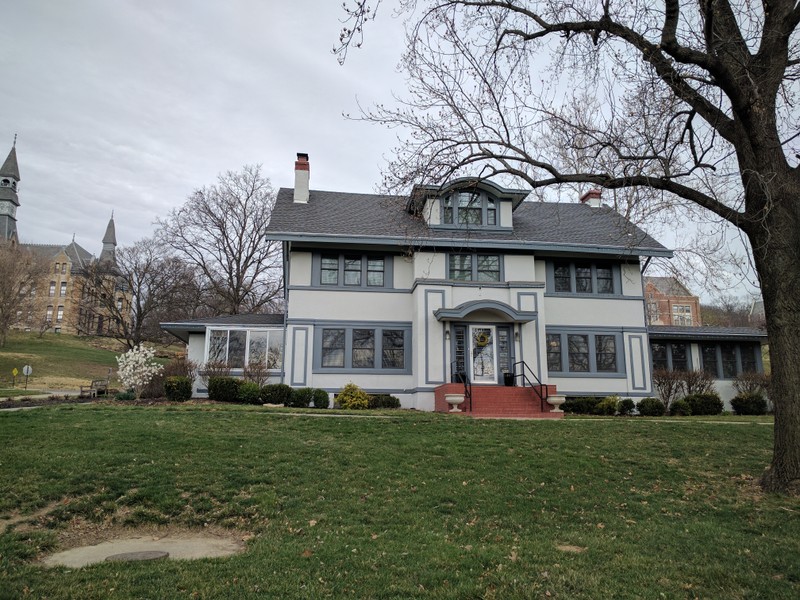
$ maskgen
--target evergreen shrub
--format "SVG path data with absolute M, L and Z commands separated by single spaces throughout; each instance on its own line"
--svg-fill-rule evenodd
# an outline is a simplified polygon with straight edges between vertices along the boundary
M 618 410 L 620 416 L 625 416 L 629 415 L 634 411 L 635 407 L 635 403 L 631 398 L 627 398 L 620 400 L 617 410 Z
M 386 394 L 378 394 L 374 395 L 370 395 L 369 402 L 369 409 L 399 409 L 401 405 L 400 400 L 394 396 Z
M 689 403 L 685 399 L 681 399 L 673 402 L 669 409 L 669 414 L 672 416 L 688 416 L 692 414 L 691 407 Z
M 277 384 L 268 384 L 261 387 L 260 394 L 260 399 L 263 404 L 277 404 L 287 406 L 293 391 L 289 385 L 279 383 Z
M 663 416 L 665 412 L 665 407 L 663 402 L 657 398 L 651 397 L 644 398 L 636 405 L 641 416 Z
M 731 406 L 735 414 L 740 415 L 765 415 L 767 412 L 767 402 L 763 395 L 756 393 L 741 393 L 731 400 Z
M 235 403 L 239 401 L 239 392 L 240 380 L 227 376 L 213 376 L 209 377 L 208 388 L 209 399 L 216 401 Z
M 167 376 L 164 382 L 164 390 L 166 398 L 170 401 L 179 402 L 183 402 L 192 398 L 192 380 L 187 376 Z
M 330 398 L 328 392 L 322 389 L 316 388 L 312 390 L 312 397 L 313 407 L 319 409 L 325 409 L 329 408 L 330 402 Z
M 596 408 L 600 401 L 600 399 L 595 397 L 567 397 L 562 407 L 562 410 L 574 414 L 594 414 Z
M 284 405 L 288 407 L 301 408 L 305 408 L 309 407 L 313 399 L 314 392 L 313 388 L 304 387 L 306 388 L 294 388 L 289 399 Z
M 347 409 L 356 410 L 369 409 L 370 396 L 362 389 L 354 383 L 347 383 L 336 397 L 336 399 L 342 409 Z
M 717 415 L 722 413 L 724 406 L 722 401 L 717 393 L 708 393 L 704 394 L 694 394 L 686 396 L 684 399 L 690 406 L 692 415 L 699 416 Z
M 244 404 L 257 405 L 261 404 L 260 395 L 261 388 L 259 387 L 258 383 L 250 381 L 241 381 L 239 384 L 239 396 L 238 401 Z

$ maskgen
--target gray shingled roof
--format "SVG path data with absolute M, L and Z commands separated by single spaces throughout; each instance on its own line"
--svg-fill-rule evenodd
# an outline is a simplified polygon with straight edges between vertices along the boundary
M 13 146 L 0 170 L 0 176 L 12 177 L 19 181 L 20 177 L 16 153 L 15 146 Z
M 718 327 L 666 326 L 648 326 L 647 331 L 651 339 L 694 339 L 698 341 L 709 340 L 734 340 L 767 342 L 767 332 L 758 328 L 740 327 Z
M 93 257 L 92 254 L 73 241 L 68 246 L 47 244 L 33 244 L 25 243 L 19 245 L 49 259 L 55 256 L 63 250 L 71 261 L 74 268 L 83 268 L 91 262 Z
M 428 227 L 423 220 L 406 211 L 408 199 L 402 196 L 345 193 L 311 190 L 308 204 L 293 203 L 293 189 L 280 188 L 268 230 L 273 240 L 332 242 L 345 237 L 350 243 L 383 244 L 406 246 L 462 246 L 558 250 L 567 251 L 577 248 L 587 251 L 641 255 L 671 256 L 672 252 L 608 207 L 593 208 L 585 204 L 522 202 L 514 212 L 514 231 L 458 230 Z
M 645 284 L 650 283 L 661 293 L 667 296 L 678 296 L 691 297 L 695 296 L 675 277 L 667 277 L 649 276 L 645 278 Z
M 194 332 L 205 332 L 206 327 L 235 325 L 242 326 L 280 326 L 284 324 L 285 316 L 282 312 L 273 314 L 253 314 L 223 315 L 169 323 L 160 323 L 160 327 L 184 342 L 188 342 L 188 334 Z
M 13 202 L 16 206 L 20 206 L 20 204 L 17 193 L 10 187 L 0 187 L 0 200 L 7 200 Z

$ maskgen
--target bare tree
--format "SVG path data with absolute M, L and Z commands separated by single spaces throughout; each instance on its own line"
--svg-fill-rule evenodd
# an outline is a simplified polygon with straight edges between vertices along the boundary
M 36 286 L 40 283 L 47 271 L 47 263 L 42 257 L 31 251 L 14 244 L 3 242 L 0 246 L 0 347 L 5 346 L 8 330 L 16 323 L 24 320 L 36 309 L 35 300 Z
M 161 339 L 159 320 L 173 318 L 191 318 L 192 301 L 197 302 L 198 298 L 189 298 L 195 279 L 194 270 L 177 257 L 167 255 L 167 249 L 149 238 L 141 240 L 130 246 L 118 248 L 115 253 L 115 265 L 97 261 L 87 269 L 81 301 L 80 319 L 81 323 L 79 330 L 85 333 L 93 333 L 91 325 L 101 314 L 108 324 L 108 333 L 126 344 L 128 348 L 133 348 L 145 340 Z
M 209 308 L 218 313 L 237 314 L 244 312 L 268 312 L 271 306 L 281 298 L 282 292 L 281 246 L 278 242 L 268 240 L 266 230 L 274 203 L 275 195 L 269 180 L 262 175 L 260 166 L 246 166 L 239 172 L 228 172 L 218 176 L 217 184 L 196 190 L 181 207 L 170 212 L 167 218 L 159 221 L 158 238 L 180 258 L 198 269 L 208 293 Z
M 399 9 L 408 13 L 408 46 L 402 62 L 409 84 L 408 94 L 395 105 L 380 105 L 362 114 L 365 119 L 408 130 L 386 172 L 385 187 L 406 190 L 412 183 L 441 181 L 458 174 L 517 178 L 537 190 L 586 185 L 606 187 L 625 214 L 662 215 L 685 224 L 694 218 L 727 225 L 748 243 L 763 296 L 772 357 L 772 396 L 775 401 L 774 454 L 761 483 L 768 490 L 800 489 L 800 372 L 795 363 L 800 351 L 800 201 L 800 112 L 797 107 L 800 78 L 800 4 L 795 0 L 704 0 L 695 2 L 674 0 L 539 0 L 398 0 Z M 365 21 L 374 15 L 363 2 L 350 3 L 348 31 L 343 32 L 342 47 L 359 40 Z
M 745 327 L 752 326 L 749 319 L 750 304 L 743 299 L 728 295 L 722 295 L 714 304 L 708 305 L 701 305 L 702 321 L 706 326 L 741 327 Z

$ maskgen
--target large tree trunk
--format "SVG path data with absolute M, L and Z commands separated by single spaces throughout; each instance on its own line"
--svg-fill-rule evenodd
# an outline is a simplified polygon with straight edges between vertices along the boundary
M 773 198 L 763 222 L 748 229 L 756 266 L 761 282 L 769 339 L 772 376 L 769 394 L 775 410 L 774 439 L 774 453 L 771 465 L 762 477 L 762 487 L 767 491 L 800 493 L 800 203 L 796 200 L 800 195 L 795 179 L 790 176 L 778 193 L 784 197 Z

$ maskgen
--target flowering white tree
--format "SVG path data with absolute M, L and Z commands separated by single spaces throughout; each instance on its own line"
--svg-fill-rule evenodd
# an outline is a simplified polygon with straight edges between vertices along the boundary
M 139 400 L 142 388 L 148 384 L 156 374 L 162 370 L 163 366 L 158 364 L 154 360 L 155 350 L 140 344 L 116 358 L 119 366 L 118 375 L 124 386 L 128 388 L 133 388 L 137 399 Z

